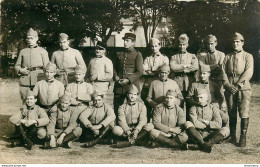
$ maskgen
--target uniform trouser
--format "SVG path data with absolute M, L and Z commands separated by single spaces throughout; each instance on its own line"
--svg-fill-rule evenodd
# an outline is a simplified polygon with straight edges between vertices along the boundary
M 178 138 L 181 144 L 187 142 L 188 138 L 188 136 L 185 131 L 184 131 L 177 135 L 172 135 L 169 137 L 165 135 L 168 134 L 156 129 L 152 129 L 150 132 L 150 134 L 151 138 L 156 139 L 158 138 L 160 134 L 161 134 L 169 138 L 179 137 Z
M 34 84 L 33 86 L 24 86 L 20 85 L 19 88 L 21 98 L 23 101 L 24 102 L 26 98 L 26 94 L 28 90 L 32 90 L 34 88 Z
M 83 141 L 89 141 L 98 137 L 100 135 L 96 136 L 91 129 L 87 128 L 83 127 L 85 128 L 82 128 L 82 135 L 80 136 L 80 140 Z M 101 132 L 101 130 L 104 128 L 102 128 L 98 131 Z M 106 134 L 105 137 L 108 135 L 110 134 Z M 112 126 L 110 125 L 109 125 L 107 126 Z
M 122 127 L 118 126 L 115 126 L 112 131 L 114 135 L 121 137 L 119 136 L 124 136 L 124 133 L 126 135 Z M 146 123 L 148 124 L 144 125 L 142 129 L 143 129 L 149 132 L 150 131 L 153 129 L 154 129 L 154 127 L 152 123 Z M 137 124 L 133 125 L 128 126 L 133 130 L 137 125 Z
M 240 118 L 249 118 L 249 106 L 250 102 L 251 90 L 239 90 L 233 95 L 227 91 L 225 92 L 226 102 L 227 100 L 228 111 L 230 119 L 237 119 L 237 111 L 239 114 Z
M 186 103 L 186 98 L 188 94 L 188 91 L 181 91 L 184 99 L 180 104 L 180 106 L 185 112 L 186 110 L 186 119 L 189 120 L 189 109 L 192 107 L 187 104 L 189 103 Z
M 145 105 L 147 109 L 147 115 L 148 121 L 152 118 L 153 114 L 153 112 L 152 114 L 153 109 L 150 105 L 148 101 L 146 99 L 148 95 L 149 91 L 149 88 L 145 87 L 144 86 L 141 93 L 141 97 L 144 102 Z
M 126 97 L 126 94 L 114 94 L 114 102 L 113 100 L 114 106 L 114 110 L 116 117 L 116 122 L 118 122 L 118 112 L 119 106 L 123 104 Z
M 80 127 L 76 127 L 76 128 L 72 130 L 72 132 L 76 137 L 80 137 L 82 133 L 82 128 Z M 55 129 L 55 134 L 53 135 L 57 138 L 65 131 L 62 129 Z

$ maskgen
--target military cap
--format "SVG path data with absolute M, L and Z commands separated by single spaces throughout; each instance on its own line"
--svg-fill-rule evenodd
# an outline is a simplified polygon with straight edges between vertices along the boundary
M 38 33 L 36 31 L 31 28 L 30 28 L 27 33 L 27 36 L 32 36 L 36 38 L 38 38 Z
M 69 38 L 67 34 L 63 33 L 60 33 L 59 35 L 59 39 L 60 41 L 65 40 L 67 40 Z
M 93 99 L 98 96 L 101 96 L 103 98 L 104 97 L 104 93 L 102 91 L 96 90 L 95 90 L 92 95 L 92 97 Z
M 233 40 L 239 40 L 244 41 L 244 37 L 239 33 L 235 32 L 235 34 L 233 36 Z
M 45 66 L 45 68 L 43 69 L 48 70 L 56 71 L 56 65 L 50 62 Z
M 60 102 L 71 101 L 71 96 L 64 94 L 65 95 L 61 96 L 59 100 Z
M 165 64 L 163 64 L 160 68 L 161 73 L 162 72 L 165 71 L 169 72 L 170 70 L 170 69 L 169 65 Z
M 150 43 L 151 45 L 155 44 L 159 44 L 160 46 L 160 41 L 156 38 L 152 38 L 150 39 Z
M 197 96 L 200 95 L 204 94 L 208 94 L 207 90 L 206 89 L 198 88 L 197 91 Z
M 36 97 L 35 96 L 34 92 L 29 89 L 27 89 L 26 93 L 26 97 L 32 96 Z
M 203 65 L 205 64 L 201 65 L 200 66 L 201 72 L 210 72 L 211 70 L 210 71 L 210 66 L 208 65 Z
M 101 48 L 106 49 L 107 46 L 108 45 L 100 41 L 98 41 L 96 45 L 96 48 Z
M 77 67 L 76 65 L 75 72 L 76 73 L 86 73 L 86 68 L 83 67 L 79 65 Z
M 139 93 L 139 91 L 135 85 L 133 84 L 131 84 L 129 89 L 128 93 Z
M 181 34 L 179 38 L 178 37 L 179 43 L 188 43 L 189 39 L 187 35 L 185 34 Z
M 173 90 L 171 89 L 169 89 L 166 94 L 166 97 L 168 95 L 172 96 L 177 97 L 177 93 Z
M 217 40 L 216 36 L 215 36 L 211 34 L 207 36 L 207 42 L 217 42 Z
M 134 42 L 136 39 L 136 35 L 134 33 L 128 32 L 130 33 L 125 33 L 125 36 L 122 38 L 123 40 L 128 39 L 132 39 Z

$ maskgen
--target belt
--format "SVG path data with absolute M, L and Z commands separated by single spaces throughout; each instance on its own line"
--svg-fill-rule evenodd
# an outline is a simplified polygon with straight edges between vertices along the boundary
M 43 67 L 32 67 L 28 68 L 29 71 L 42 70 L 43 70 Z
M 229 76 L 227 77 L 234 77 L 232 78 L 239 77 L 240 77 L 240 74 L 232 73 L 227 75 Z
M 73 67 L 69 68 L 63 69 L 59 69 L 59 72 L 74 72 L 75 70 L 75 68 Z

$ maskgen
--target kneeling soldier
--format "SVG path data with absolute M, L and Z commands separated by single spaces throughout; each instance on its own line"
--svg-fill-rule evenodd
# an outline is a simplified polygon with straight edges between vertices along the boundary
M 34 144 L 31 140 L 33 139 L 37 139 L 37 137 L 40 139 L 44 139 L 46 135 L 46 131 L 44 127 L 45 126 L 49 123 L 49 119 L 45 111 L 37 105 L 35 105 L 35 104 L 37 100 L 32 91 L 28 90 L 27 89 L 27 93 L 25 101 L 25 105 L 23 105 L 21 109 L 20 107 L 20 112 L 17 113 L 11 117 L 10 117 L 9 121 L 16 126 L 16 132 L 18 132 L 18 139 L 20 139 L 16 142 L 23 144 L 26 144 L 28 149 L 31 150 Z
M 71 141 L 77 138 L 81 135 L 82 131 L 82 129 L 76 125 L 78 125 L 78 118 L 80 114 L 83 110 L 85 108 L 81 107 L 71 107 L 70 105 L 71 101 L 71 97 L 66 95 L 63 95 L 59 100 L 59 104 L 53 108 L 50 114 L 50 122 L 48 126 L 47 127 L 47 135 L 49 140 L 50 138 L 50 147 L 53 148 L 57 146 L 62 146 L 68 148 L 72 147 L 71 146 Z M 44 146 L 48 147 L 48 143 Z
M 120 126 L 115 126 L 113 129 L 113 133 L 118 137 L 123 137 L 124 139 L 128 138 L 128 141 L 117 141 L 117 143 L 112 147 L 117 147 L 117 148 L 130 146 L 141 141 L 147 136 L 149 131 L 154 128 L 152 124 L 147 124 L 147 111 L 146 107 L 142 102 L 138 102 L 137 100 L 139 92 L 136 86 L 132 84 L 127 95 L 127 101 L 119 107 L 118 114 L 118 125 Z
M 93 86 L 90 84 L 86 82 L 84 82 L 84 79 L 86 71 L 87 70 L 80 66 L 77 66 L 75 69 L 75 77 L 76 81 L 67 85 L 65 92 L 66 95 L 72 96 L 71 106 L 72 105 L 76 106 L 79 105 L 88 105 L 91 100 L 91 95 L 93 94 L 94 90 Z
M 190 109 L 189 113 L 190 119 L 192 121 L 187 121 L 185 125 L 187 129 L 186 130 L 189 136 L 198 144 L 200 149 L 205 152 L 209 152 L 210 153 L 212 149 L 212 145 L 222 140 L 229 135 L 229 128 L 227 127 L 222 127 L 222 119 L 220 115 L 220 111 L 219 108 L 214 105 L 210 105 L 208 101 L 208 92 L 204 89 L 198 89 L 197 92 L 197 99 L 198 103 Z M 187 149 L 189 149 L 188 146 L 187 144 Z
M 185 112 L 179 106 L 176 102 L 177 95 L 175 91 L 173 90 L 168 90 L 166 94 L 166 99 L 165 97 L 164 103 L 159 104 L 155 109 L 153 116 L 153 122 L 155 129 L 151 130 L 150 134 L 153 139 L 160 144 L 166 144 L 167 146 L 174 147 L 178 147 L 182 144 L 186 142 L 188 139 L 188 135 L 183 131 L 186 120 Z
M 87 147 L 92 147 L 98 143 L 105 135 L 109 133 L 112 129 L 114 125 L 115 118 L 116 118 L 113 110 L 110 106 L 104 103 L 104 92 L 95 91 L 92 96 L 94 103 L 94 105 L 87 108 L 83 111 L 79 118 L 84 128 L 83 129 L 83 133 L 81 137 L 84 139 L 89 139 L 89 138 L 93 139 L 85 143 L 86 148 Z

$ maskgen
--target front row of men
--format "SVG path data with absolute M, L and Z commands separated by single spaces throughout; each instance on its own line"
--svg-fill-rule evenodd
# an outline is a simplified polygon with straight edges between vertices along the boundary
M 104 139 L 110 140 L 110 144 L 113 143 L 112 146 L 117 148 L 135 145 L 141 145 L 149 143 L 149 147 L 162 146 L 166 146 L 185 149 L 196 148 L 206 152 L 211 152 L 212 145 L 220 141 L 229 135 L 229 128 L 222 125 L 221 111 L 214 105 L 209 104 L 208 91 L 204 89 L 197 89 L 196 96 L 197 103 L 190 109 L 189 113 L 190 121 L 186 121 L 186 114 L 177 102 L 177 93 L 173 90 L 168 90 L 164 100 L 161 104 L 157 105 L 153 113 L 152 123 L 147 123 L 147 113 L 146 106 L 138 98 L 139 90 L 132 84 L 124 104 L 119 107 L 118 116 L 118 125 L 114 126 L 115 118 L 114 110 L 108 105 L 104 103 L 104 94 L 100 92 L 96 91 L 92 94 L 93 105 L 87 107 L 83 105 L 79 106 L 71 106 L 71 97 L 65 94 L 59 99 L 59 103 L 46 112 L 42 108 L 35 104 L 37 100 L 34 93 L 28 89 L 25 105 L 20 109 L 22 110 L 10 118 L 10 122 L 15 125 L 18 135 L 18 140 L 12 144 L 22 144 L 31 150 L 35 142 L 40 142 L 36 139 L 41 139 L 44 148 L 53 148 L 58 146 L 71 147 L 71 141 L 78 138 L 78 140 L 85 143 L 84 147 L 91 147 L 99 143 Z M 184 144 L 188 141 L 195 141 L 196 145 Z

